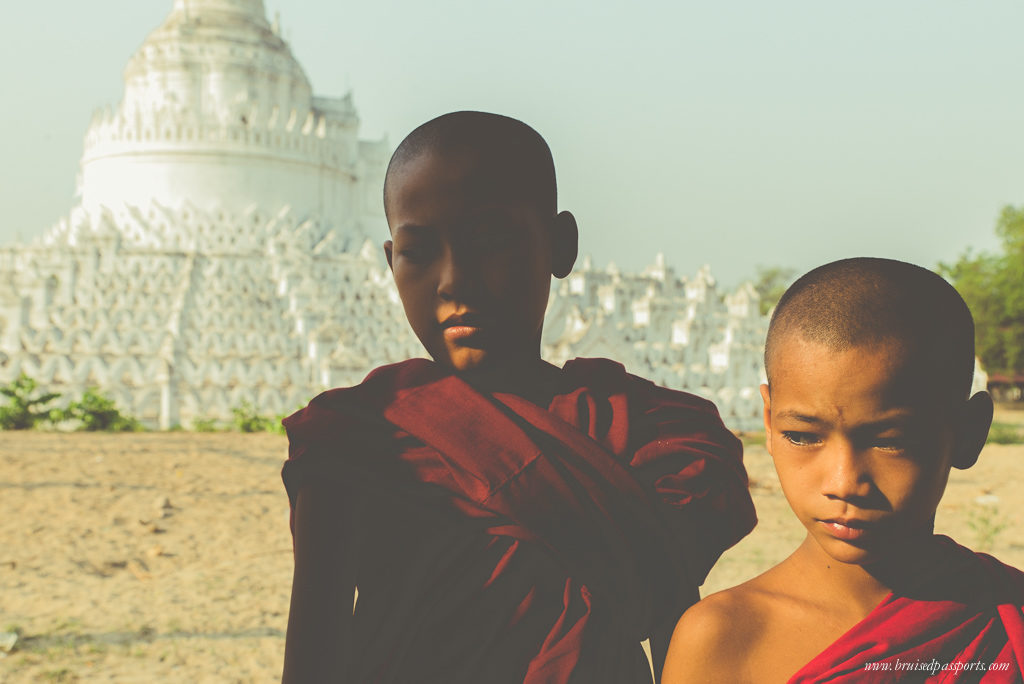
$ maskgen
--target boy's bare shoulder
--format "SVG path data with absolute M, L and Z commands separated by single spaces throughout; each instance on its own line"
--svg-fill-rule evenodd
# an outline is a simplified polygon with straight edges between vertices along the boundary
M 784 682 L 803 664 L 829 642 L 818 643 L 806 633 L 807 624 L 818 622 L 816 602 L 802 591 L 789 561 L 783 563 L 740 585 L 708 596 L 687 610 L 677 624 L 669 646 L 662 683 L 679 684 L 690 681 L 744 683 Z M 792 643 L 795 634 L 800 636 L 799 644 Z
M 670 642 L 662 682 L 668 684 L 694 681 L 721 682 L 755 681 L 746 658 L 737 656 L 751 652 L 763 636 L 765 626 L 770 617 L 772 597 L 759 577 L 738 586 L 709 595 L 688 609 L 677 623 Z

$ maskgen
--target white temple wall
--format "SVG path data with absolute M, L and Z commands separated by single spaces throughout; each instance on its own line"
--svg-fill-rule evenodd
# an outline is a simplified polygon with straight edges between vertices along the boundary
M 84 187 L 97 188 L 82 195 L 82 206 L 91 213 L 101 213 L 103 207 L 144 206 L 153 201 L 172 207 L 181 206 L 185 198 L 199 209 L 213 212 L 222 208 L 237 211 L 250 205 L 256 197 L 262 206 L 291 206 L 299 216 L 319 216 L 339 224 L 348 218 L 353 202 L 353 178 L 346 172 L 306 163 L 264 158 L 247 152 L 198 154 L 194 151 L 185 154 L 173 153 L 107 157 L 94 160 L 82 167 Z M 221 192 L 211 193 L 210 188 L 219 188 Z

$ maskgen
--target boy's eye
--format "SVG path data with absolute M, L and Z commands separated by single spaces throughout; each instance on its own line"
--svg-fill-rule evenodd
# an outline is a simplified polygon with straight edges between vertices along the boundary
M 430 257 L 430 247 L 420 244 L 411 244 L 409 245 L 403 245 L 397 252 L 401 258 L 412 263 L 425 263 Z
M 794 431 L 783 431 L 782 434 L 783 438 L 792 444 L 798 446 L 810 446 L 820 443 L 820 437 L 814 433 Z
M 894 436 L 890 437 L 878 437 L 873 440 L 872 447 L 888 451 L 904 451 L 911 447 L 911 441 L 907 438 L 903 436 Z

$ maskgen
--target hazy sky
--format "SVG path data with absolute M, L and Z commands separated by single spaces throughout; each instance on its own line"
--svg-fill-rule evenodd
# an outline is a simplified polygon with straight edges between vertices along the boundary
M 677 269 L 690 273 L 706 262 L 726 285 L 752 274 L 757 265 L 787 265 L 803 270 L 836 258 L 862 254 L 896 257 L 931 267 L 967 249 L 995 249 L 994 220 L 1004 203 L 1024 203 L 1024 41 L 1024 4 L 1016 0 L 903 0 L 899 2 L 810 0 L 684 2 L 549 0 L 381 0 L 358 2 L 264 0 L 271 18 L 279 10 L 285 35 L 319 95 L 339 95 L 352 89 L 367 138 L 386 135 L 393 146 L 415 125 L 447 110 L 484 109 L 523 118 L 547 137 L 556 158 L 561 208 L 575 211 L 581 227 L 581 250 L 628 268 L 642 267 L 660 250 Z M 121 69 L 144 38 L 170 12 L 172 0 L 95 0 L 88 2 L 20 2 L 6 8 L 0 61 L 5 89 L 0 115 L 1 205 L 0 242 L 36 237 L 70 208 L 82 140 L 93 109 L 121 100 Z

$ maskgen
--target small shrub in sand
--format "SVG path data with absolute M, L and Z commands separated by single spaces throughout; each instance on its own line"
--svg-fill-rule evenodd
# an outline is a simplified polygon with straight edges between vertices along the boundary
M 269 429 L 272 433 L 284 435 L 286 431 L 282 422 L 287 417 L 292 413 L 285 413 L 277 414 L 274 418 Z
M 7 398 L 7 404 L 0 407 L 0 429 L 11 430 L 31 429 L 42 423 L 51 422 L 53 410 L 47 409 L 47 405 L 59 398 L 61 394 L 53 392 L 41 392 L 36 381 L 22 372 L 18 378 L 8 385 L 0 388 L 0 394 Z
M 241 432 L 263 432 L 273 430 L 273 420 L 257 413 L 256 409 L 249 401 L 243 401 L 240 406 L 232 409 L 234 428 Z
M 967 522 L 968 526 L 976 535 L 975 547 L 980 551 L 985 552 L 992 551 L 1001 533 L 1009 527 L 1009 522 L 994 505 L 980 505 L 968 510 Z
M 995 444 L 1024 444 L 1024 433 L 1020 426 L 1009 423 L 994 422 L 991 426 L 987 442 Z
M 231 424 L 232 428 L 241 432 L 268 432 L 276 434 L 286 434 L 281 421 L 292 412 L 283 413 L 272 416 L 268 416 L 258 413 L 256 407 L 248 401 L 243 401 L 240 406 L 232 409 L 233 418 Z M 199 421 L 193 421 L 194 430 L 202 431 Z M 210 420 L 209 432 L 215 430 L 214 421 Z
M 91 431 L 129 432 L 142 430 L 142 425 L 135 419 L 120 412 L 114 401 L 94 388 L 86 389 L 80 400 L 72 402 L 64 412 L 64 419 L 78 421 L 80 430 Z
M 192 429 L 197 432 L 216 432 L 220 430 L 217 420 L 212 418 L 197 418 L 192 421 Z

